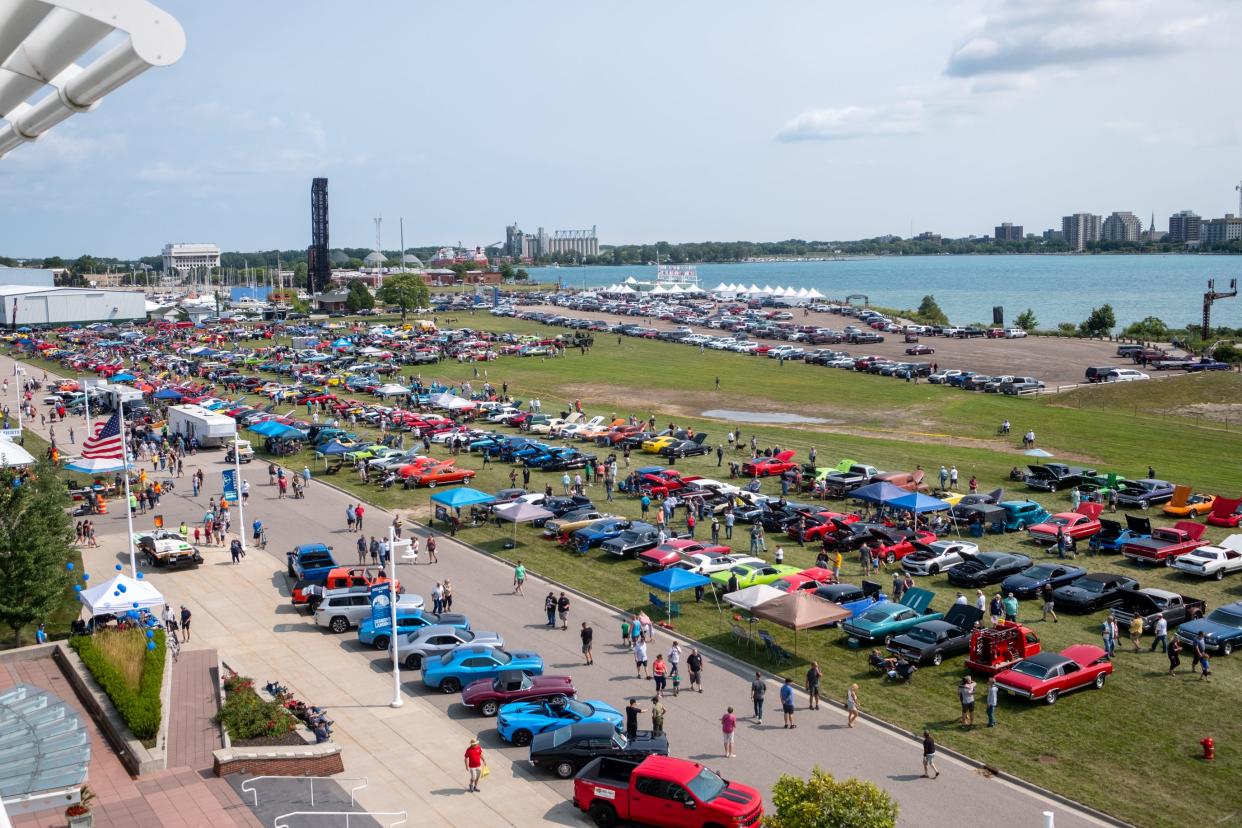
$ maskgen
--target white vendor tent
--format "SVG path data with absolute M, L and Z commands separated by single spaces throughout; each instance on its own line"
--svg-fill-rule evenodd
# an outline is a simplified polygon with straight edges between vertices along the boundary
M 32 465 L 36 462 L 33 456 L 21 446 L 6 438 L 0 438 L 0 466 L 6 466 L 11 467 Z
M 132 578 L 119 572 L 115 577 L 101 585 L 83 590 L 79 594 L 80 601 L 90 612 L 92 616 L 103 614 L 122 614 L 135 608 L 152 610 L 165 605 L 166 601 L 160 592 L 149 582 Z

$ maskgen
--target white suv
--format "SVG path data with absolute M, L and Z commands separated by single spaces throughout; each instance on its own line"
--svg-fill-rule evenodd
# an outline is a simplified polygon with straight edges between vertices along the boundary
M 1146 380 L 1150 378 L 1147 374 L 1133 369 L 1123 368 L 1115 368 L 1106 373 L 1102 378 L 1102 382 L 1124 382 Z

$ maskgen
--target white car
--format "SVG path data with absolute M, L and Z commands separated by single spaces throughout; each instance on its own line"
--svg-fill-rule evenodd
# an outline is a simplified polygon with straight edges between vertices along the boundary
M 764 560 L 748 555 L 737 554 L 727 555 L 712 555 L 700 552 L 691 554 L 673 566 L 706 575 L 727 570 L 735 565 L 744 564 L 766 564 Z
M 581 431 L 596 429 L 604 425 L 606 419 L 602 416 L 596 416 L 585 422 L 581 422 L 568 425 L 561 428 L 560 435 L 566 438 L 576 438 Z
M 558 431 L 567 424 L 567 420 L 560 418 L 551 418 L 550 420 L 532 425 L 529 430 L 531 434 L 550 434 Z
M 1123 382 L 1148 380 L 1151 378 L 1147 374 L 1133 369 L 1121 368 L 1114 368 L 1103 375 L 1101 381 L 1104 382 Z
M 901 562 L 904 570 L 913 575 L 934 575 L 958 565 L 963 562 L 962 553 L 973 554 L 979 551 L 977 545 L 971 542 L 948 540 L 938 540 L 928 545 L 915 544 L 915 551 L 905 556 Z
M 515 407 L 509 406 L 494 411 L 486 417 L 487 421 L 493 423 L 498 423 L 507 418 L 521 414 L 521 410 Z
M 1005 338 L 1023 338 L 1027 337 L 1027 333 L 1024 329 L 1016 328 L 1007 329 L 1004 334 Z
M 1183 555 L 1175 556 L 1170 563 L 1171 568 L 1193 575 L 1221 580 L 1226 574 L 1242 571 L 1242 534 L 1234 534 L 1225 539 L 1219 546 L 1204 546 Z

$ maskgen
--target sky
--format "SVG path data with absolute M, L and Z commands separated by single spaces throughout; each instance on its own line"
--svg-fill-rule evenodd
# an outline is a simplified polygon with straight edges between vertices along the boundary
M 1242 111 L 1235 83 L 1242 5 L 1226 0 L 896 0 L 885 3 L 710 0 L 529 3 L 293 0 L 160 0 L 186 30 L 188 46 L 179 64 L 146 72 L 85 113 L 0 160 L 0 256 L 156 256 L 166 241 L 215 242 L 225 250 L 288 249 L 310 244 L 310 178 L 328 176 L 332 246 L 374 246 L 374 217 L 383 216 L 383 247 L 396 250 L 401 219 L 406 245 L 494 244 L 513 220 L 527 231 L 597 228 L 602 244 L 708 240 L 847 239 L 928 231 L 954 236 L 986 233 L 1003 220 L 1039 233 L 1068 213 L 1130 210 L 1164 229 L 1169 213 L 1187 208 L 1209 217 L 1237 211 L 1242 168 Z

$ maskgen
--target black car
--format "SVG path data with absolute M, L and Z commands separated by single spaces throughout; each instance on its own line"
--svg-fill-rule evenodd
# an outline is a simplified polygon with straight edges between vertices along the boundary
M 668 741 L 665 735 L 656 735 L 651 731 L 638 731 L 636 740 L 630 741 L 607 722 L 580 722 L 535 735 L 529 749 L 529 760 L 533 766 L 552 770 L 560 778 L 569 779 L 591 760 L 600 757 L 640 760 L 651 755 L 668 755 Z
M 553 455 L 552 457 L 537 466 L 541 471 L 561 471 L 585 468 L 588 463 L 594 464 L 596 460 L 596 455 L 573 451 Z
M 706 443 L 707 433 L 698 433 L 691 439 L 682 439 L 661 448 L 659 454 L 667 458 L 681 458 L 708 454 L 713 450 L 711 445 Z
M 552 513 L 553 517 L 560 518 L 573 511 L 594 508 L 592 501 L 587 497 L 579 495 L 555 496 L 544 500 L 540 505 Z M 546 522 L 547 518 L 532 521 L 535 526 L 541 526 Z
M 1012 593 L 1019 599 L 1027 599 L 1037 597 L 1045 585 L 1050 585 L 1055 589 L 1069 584 L 1086 574 L 1086 570 L 1081 567 L 1060 563 L 1045 562 L 1036 564 L 1017 574 L 1005 578 L 1001 584 L 1002 591 L 1007 594 Z
M 1057 463 L 1029 465 L 1025 481 L 1028 488 L 1051 492 L 1079 485 L 1089 478 L 1094 478 L 1097 470 Z
M 1121 604 L 1125 590 L 1135 590 L 1139 588 L 1139 581 L 1129 576 L 1111 573 L 1092 573 L 1083 576 L 1070 584 L 1056 589 L 1054 593 L 1054 605 L 1059 610 L 1091 613 L 1099 609 Z
M 964 653 L 969 649 L 973 629 L 983 616 L 983 611 L 970 604 L 953 604 L 942 619 L 920 623 L 890 641 L 887 648 L 894 653 L 902 655 L 915 664 L 929 662 L 934 665 L 940 665 L 946 656 Z
M 953 585 L 963 587 L 980 587 L 998 582 L 1031 566 L 1033 560 L 1028 556 L 1014 553 L 994 552 L 971 553 L 960 552 L 963 562 L 948 571 L 948 579 Z
M 628 530 L 616 537 L 608 539 L 601 544 L 601 550 L 622 557 L 635 557 L 639 554 L 658 545 L 659 539 L 659 530 L 653 528 L 637 530 Z

